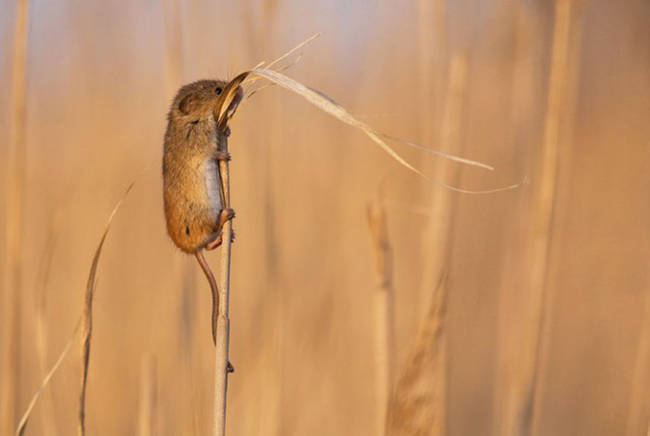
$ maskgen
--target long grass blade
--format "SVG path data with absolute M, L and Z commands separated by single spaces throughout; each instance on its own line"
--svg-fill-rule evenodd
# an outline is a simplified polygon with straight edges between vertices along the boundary
M 50 370 L 44 378 L 32 397 L 29 404 L 20 421 L 15 433 L 16 436 L 23 436 L 29 419 L 38 399 L 49 383 L 51 379 L 58 369 L 70 350 L 81 325 L 81 320 L 79 320 L 71 336 L 63 350 Z
M 84 325 L 83 364 L 82 393 L 80 407 L 80 431 L 83 431 L 83 418 L 82 411 L 85 410 L 85 392 L 89 359 L 90 345 L 90 333 L 92 325 L 91 321 L 92 298 L 95 288 L 97 268 L 103 245 L 108 234 L 113 219 L 116 213 L 134 184 L 134 182 L 132 182 L 114 208 L 111 213 L 93 258 L 88 280 L 85 299 L 84 311 L 76 325 L 74 331 L 63 350 L 50 370 L 44 378 L 34 394 L 15 431 L 15 435 L 20 436 L 24 434 L 29 419 L 38 399 L 54 375 L 69 352 L 77 334 L 81 326 Z
M 87 380 L 90 356 L 92 332 L 92 306 L 96 285 L 96 276 L 98 264 L 103 246 L 111 226 L 113 218 L 133 186 L 134 182 L 132 182 L 122 197 L 118 202 L 111 213 L 93 258 L 87 282 L 86 291 L 84 297 L 84 310 L 82 316 L 82 372 L 81 389 L 79 399 L 78 428 L 78 435 L 85 436 L 85 413 Z
M 427 177 L 395 152 L 385 141 L 380 138 L 381 134 L 365 123 L 355 118 L 344 108 L 320 92 L 308 87 L 297 81 L 273 70 L 258 68 L 254 68 L 251 72 L 273 82 L 286 89 L 298 94 L 320 109 L 347 124 L 360 129 L 396 161 L 405 167 L 419 175 L 426 178 Z
M 459 157 L 429 148 L 413 142 L 390 136 L 378 131 L 351 115 L 346 109 L 324 94 L 274 70 L 262 68 L 255 68 L 237 75 L 227 86 L 223 93 L 219 108 L 217 112 L 218 125 L 223 129 L 234 113 L 228 114 L 228 108 L 236 95 L 238 87 L 255 75 L 266 79 L 278 85 L 303 97 L 315 106 L 339 120 L 353 127 L 360 129 L 390 156 L 400 164 L 428 181 L 455 192 L 467 194 L 490 194 L 515 189 L 526 182 L 526 178 L 521 182 L 502 187 L 485 190 L 472 190 L 459 188 L 437 180 L 431 179 L 400 156 L 383 138 L 408 145 L 460 163 L 492 170 L 491 166 L 475 161 Z

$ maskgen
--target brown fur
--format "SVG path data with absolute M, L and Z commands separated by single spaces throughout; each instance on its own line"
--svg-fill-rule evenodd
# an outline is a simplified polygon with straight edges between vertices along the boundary
M 215 89 L 224 89 L 227 82 L 212 80 L 201 80 L 182 87 L 174 99 L 168 117 L 168 123 L 164 143 L 163 166 L 163 186 L 164 206 L 168 232 L 172 240 L 182 251 L 192 254 L 197 252 L 220 236 L 222 223 L 219 218 L 223 207 L 222 189 L 218 169 L 218 143 L 226 139 L 230 131 L 217 129 L 214 113 L 220 94 Z

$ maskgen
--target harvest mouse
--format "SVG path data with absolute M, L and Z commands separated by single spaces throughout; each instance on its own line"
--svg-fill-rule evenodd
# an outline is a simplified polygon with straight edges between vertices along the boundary
M 222 226 L 235 215 L 233 210 L 224 207 L 224 194 L 219 172 L 218 160 L 230 160 L 230 155 L 222 150 L 221 144 L 226 142 L 231 130 L 224 122 L 218 128 L 218 111 L 222 103 L 220 99 L 228 82 L 213 80 L 201 80 L 184 86 L 180 89 L 174 99 L 168 115 L 168 123 L 165 135 L 162 167 L 164 207 L 168 234 L 177 247 L 186 253 L 195 255 L 204 270 L 207 265 L 202 253 L 203 249 L 212 250 L 222 243 Z M 243 97 L 243 90 L 239 87 L 226 111 L 226 123 L 234 113 Z M 218 297 L 213 290 L 213 340 L 215 336 L 215 327 L 218 303 Z

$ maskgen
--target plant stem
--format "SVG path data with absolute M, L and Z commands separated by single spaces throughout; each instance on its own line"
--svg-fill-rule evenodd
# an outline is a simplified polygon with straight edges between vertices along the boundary
M 11 110 L 8 147 L 4 150 L 3 159 L 7 164 L 3 169 L 6 175 L 5 208 L 5 238 L 3 261 L 1 302 L 0 327 L 3 337 L 0 364 L 0 434 L 7 435 L 12 433 L 14 429 L 19 392 L 21 344 L 20 345 L 22 278 L 22 244 L 25 179 L 26 139 L 26 91 L 27 45 L 29 10 L 29 0 L 19 0 L 16 5 L 13 61 L 12 59 Z
M 222 230 L 223 240 L 221 251 L 221 264 L 219 278 L 219 310 L 217 319 L 216 340 L 215 373 L 214 436 L 225 436 L 226 414 L 226 406 L 229 342 L 229 320 L 228 316 L 229 304 L 230 268 L 232 232 L 232 221 L 228 220 L 224 225 Z M 224 208 L 230 207 L 229 165 L 227 161 L 221 160 L 219 164 L 219 170 L 223 191 L 223 202 Z M 220 137 L 219 146 L 220 151 L 228 152 L 228 143 L 226 135 Z
M 392 355 L 393 351 L 392 340 L 393 323 L 392 302 L 393 295 L 392 282 L 392 252 L 389 241 L 386 214 L 381 199 L 368 206 L 368 220 L 376 255 L 377 287 L 374 294 L 375 374 L 376 404 L 376 435 L 386 435 L 386 415 L 390 390 L 392 366 Z

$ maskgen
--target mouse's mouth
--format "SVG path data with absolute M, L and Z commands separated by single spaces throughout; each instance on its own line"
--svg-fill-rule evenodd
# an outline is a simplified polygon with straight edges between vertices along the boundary
M 248 74 L 247 72 L 241 74 L 230 81 L 224 88 L 215 108 L 215 117 L 219 128 L 224 129 L 229 120 L 233 117 L 239 105 L 243 101 L 244 92 L 240 84 L 244 81 Z

